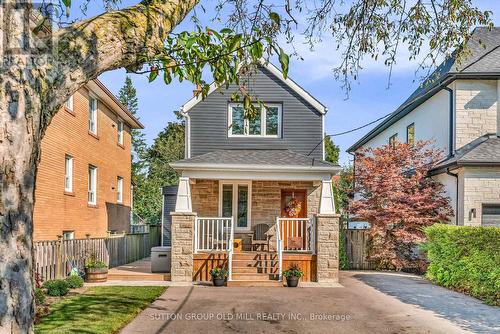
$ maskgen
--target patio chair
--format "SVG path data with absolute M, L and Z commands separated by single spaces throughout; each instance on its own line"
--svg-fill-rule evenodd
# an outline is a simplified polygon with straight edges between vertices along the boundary
M 270 225 L 263 223 L 254 226 L 253 230 L 254 232 L 252 235 L 252 250 L 265 251 L 269 251 L 269 243 L 270 237 L 267 232 L 269 231 L 270 227 Z

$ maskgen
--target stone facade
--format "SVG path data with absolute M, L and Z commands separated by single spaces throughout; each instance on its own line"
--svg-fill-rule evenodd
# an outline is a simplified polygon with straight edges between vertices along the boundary
M 260 223 L 273 224 L 277 216 L 281 216 L 281 189 L 303 189 L 307 191 L 307 215 L 310 217 L 319 212 L 319 207 L 321 192 L 321 184 L 316 185 L 310 181 L 252 181 L 251 224 L 255 225 Z M 191 191 L 193 211 L 197 212 L 200 217 L 217 217 L 219 214 L 218 210 L 219 202 L 219 184 L 218 180 L 206 180 L 198 179 L 191 186 Z
M 497 80 L 457 80 L 455 84 L 456 100 L 455 98 L 456 122 L 456 131 L 455 148 L 458 149 L 485 134 L 490 133 L 497 133 L 497 102 L 498 98 L 497 93 Z
M 317 255 L 317 279 L 318 283 L 333 284 L 338 283 L 339 257 L 338 259 L 339 235 L 339 220 L 340 216 L 335 214 L 327 215 L 321 214 L 323 215 L 316 215 L 316 221 L 317 235 L 316 233 L 317 243 L 316 249 Z
M 193 277 L 193 250 L 194 246 L 193 241 L 194 233 L 194 226 L 196 215 L 196 213 L 181 213 L 171 212 L 172 220 L 172 224 L 171 231 L 172 235 L 171 264 L 171 280 L 174 282 L 191 282 Z
M 463 219 L 464 225 L 479 226 L 483 223 L 481 222 L 482 214 L 482 204 L 500 204 L 500 168 L 463 168 L 461 172 L 463 200 L 460 208 L 463 215 Z M 474 208 L 476 212 L 475 216 L 471 213 Z

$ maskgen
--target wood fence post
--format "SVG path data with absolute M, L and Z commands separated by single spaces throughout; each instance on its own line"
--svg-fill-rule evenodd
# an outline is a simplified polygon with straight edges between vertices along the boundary
M 61 235 L 57 235 L 58 239 L 56 243 L 56 264 L 55 262 L 56 268 L 56 279 L 58 279 L 62 278 L 62 261 L 63 263 L 62 254 L 62 249 L 61 251 L 62 245 L 62 237 Z

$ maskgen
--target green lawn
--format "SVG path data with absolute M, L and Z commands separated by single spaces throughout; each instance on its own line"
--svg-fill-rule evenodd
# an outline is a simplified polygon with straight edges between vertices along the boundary
M 42 319 L 40 323 L 35 326 L 35 333 L 115 333 L 134 318 L 137 314 L 159 296 L 167 287 L 155 286 L 100 286 L 90 288 L 82 294 L 70 297 L 55 303 L 50 306 L 51 313 Z

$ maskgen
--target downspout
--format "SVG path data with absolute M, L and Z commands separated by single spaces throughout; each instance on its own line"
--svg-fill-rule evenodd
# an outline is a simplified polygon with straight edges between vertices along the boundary
M 452 173 L 451 173 L 449 168 L 446 169 L 446 174 L 455 178 L 456 182 L 456 214 L 455 216 L 456 220 L 455 225 L 459 225 L 459 179 L 458 174 Z
M 449 94 L 449 144 L 448 157 L 449 157 L 453 156 L 454 152 L 453 148 L 454 126 L 454 91 L 448 87 L 447 86 L 443 86 L 443 90 L 444 88 Z

